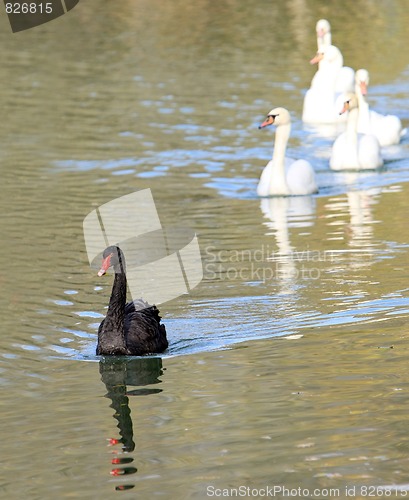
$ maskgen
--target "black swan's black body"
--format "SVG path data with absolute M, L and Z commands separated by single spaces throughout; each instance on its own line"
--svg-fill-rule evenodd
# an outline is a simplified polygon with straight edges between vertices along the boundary
M 163 352 L 168 346 L 165 326 L 160 323 L 161 319 L 157 306 L 152 306 L 142 300 L 126 303 L 126 295 L 127 283 L 125 271 L 125 260 L 122 252 L 117 246 L 110 246 L 103 252 L 103 263 L 98 275 L 103 276 L 109 267 L 114 266 L 115 276 L 111 296 L 106 317 L 101 323 L 98 330 L 98 341 L 96 355 L 143 355 Z

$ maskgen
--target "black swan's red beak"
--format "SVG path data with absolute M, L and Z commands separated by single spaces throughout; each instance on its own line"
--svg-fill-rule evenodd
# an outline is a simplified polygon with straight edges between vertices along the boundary
M 111 260 L 112 254 L 110 254 L 104 259 L 103 260 L 101 267 L 101 268 L 98 272 L 98 276 L 102 276 L 106 274 L 107 271 L 111 265 Z

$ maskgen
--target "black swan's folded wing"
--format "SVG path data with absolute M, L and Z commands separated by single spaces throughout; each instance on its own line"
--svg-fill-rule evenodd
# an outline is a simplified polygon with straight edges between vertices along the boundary
M 149 306 L 145 309 L 133 310 L 131 306 L 127 304 L 128 309 L 125 309 L 131 312 L 126 313 L 124 321 L 124 327 L 127 346 L 134 355 L 163 352 L 168 346 L 165 325 L 160 323 L 161 318 L 158 309 L 154 306 Z

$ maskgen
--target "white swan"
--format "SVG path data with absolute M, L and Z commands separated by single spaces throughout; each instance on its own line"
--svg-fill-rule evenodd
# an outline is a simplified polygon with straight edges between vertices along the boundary
M 318 53 L 322 53 L 326 47 L 332 46 L 332 36 L 330 23 L 325 19 L 321 19 L 316 23 L 317 45 Z M 354 84 L 354 71 L 352 68 L 345 66 L 341 66 L 336 79 L 335 90 L 337 93 L 346 92 L 353 92 Z M 321 62 L 318 63 L 318 68 L 321 69 Z
M 317 23 L 316 27 L 318 51 L 316 55 L 310 62 L 312 64 L 318 64 L 318 69 L 313 78 L 309 89 L 305 95 L 302 118 L 305 123 L 319 123 L 331 124 L 346 121 L 345 117 L 340 118 L 338 112 L 335 107 L 337 97 L 340 93 L 353 92 L 354 88 L 354 72 L 352 68 L 343 66 L 343 58 L 339 49 L 335 46 L 331 44 L 331 36 L 330 25 L 328 21 L 324 19 L 320 19 Z
M 332 39 L 330 23 L 325 19 L 321 19 L 316 23 L 317 45 L 317 49 L 319 53 L 323 48 L 332 44 Z
M 333 144 L 330 162 L 330 167 L 334 170 L 347 170 L 376 169 L 382 167 L 383 161 L 381 154 L 379 141 L 374 135 L 366 134 L 358 134 L 357 129 L 359 110 L 359 104 L 358 99 L 355 94 L 349 94 L 346 99 L 341 114 L 349 110 L 346 131 L 339 136 Z
M 367 94 L 367 90 L 369 82 L 369 74 L 367 70 L 363 69 L 359 69 L 355 75 L 355 91 L 359 101 L 358 132 L 366 134 L 372 134 L 376 136 L 381 146 L 387 146 L 400 143 L 401 136 L 405 134 L 406 130 L 402 130 L 402 125 L 400 119 L 394 115 L 383 115 L 370 109 L 365 97 Z
M 272 124 L 277 125 L 274 150 L 272 158 L 263 170 L 257 189 L 258 196 L 276 196 L 305 195 L 314 193 L 318 191 L 317 185 L 315 179 L 315 173 L 310 163 L 304 159 L 296 160 L 285 157 L 287 143 L 290 135 L 291 127 L 291 120 L 289 112 L 285 108 L 279 107 L 270 111 L 265 120 L 260 126 L 259 129 Z
M 307 92 L 304 99 L 303 113 L 302 118 L 305 123 L 336 123 L 341 121 L 336 108 L 336 100 L 339 94 L 337 87 L 337 81 L 343 62 L 342 55 L 338 48 L 333 45 L 328 45 L 311 60 L 312 64 L 320 63 L 320 67 L 313 79 L 310 89 Z

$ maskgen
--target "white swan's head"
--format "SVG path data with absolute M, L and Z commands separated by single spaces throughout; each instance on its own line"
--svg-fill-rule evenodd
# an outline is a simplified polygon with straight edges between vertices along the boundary
M 290 124 L 291 122 L 291 118 L 289 112 L 285 108 L 279 107 L 271 110 L 264 121 L 259 127 L 259 129 L 263 128 L 269 125 L 275 124 L 276 126 Z
M 331 45 L 331 30 L 330 23 L 325 19 L 321 19 L 317 22 L 316 26 L 317 44 L 319 52 L 322 48 Z
M 355 76 L 355 82 L 357 87 L 361 93 L 362 95 L 366 95 L 369 82 L 369 72 L 365 69 L 360 69 L 356 71 Z
M 325 19 L 320 19 L 316 24 L 316 32 L 318 37 L 323 38 L 326 34 L 331 32 L 331 27 L 329 22 Z
M 332 65 L 342 67 L 343 63 L 343 59 L 342 55 L 340 51 L 336 46 L 332 45 L 322 46 L 318 51 L 316 55 L 310 61 L 311 64 L 316 64 L 324 61 Z
M 339 113 L 340 115 L 345 113 L 353 109 L 358 108 L 359 104 L 358 98 L 357 98 L 356 94 L 352 93 L 346 93 L 341 96 L 343 101 L 343 106 Z

